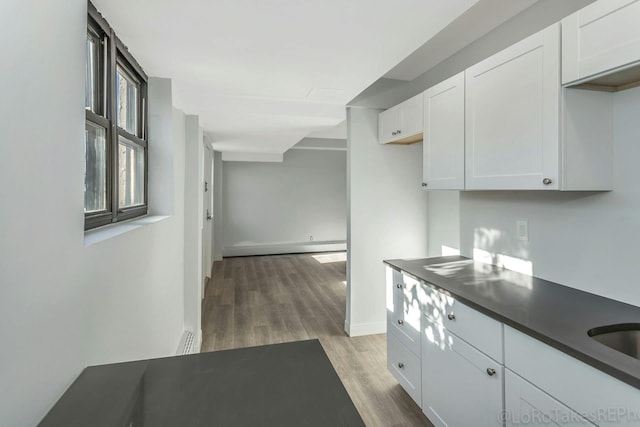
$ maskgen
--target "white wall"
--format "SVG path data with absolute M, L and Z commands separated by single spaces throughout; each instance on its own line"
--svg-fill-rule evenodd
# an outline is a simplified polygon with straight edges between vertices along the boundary
M 640 169 L 638 163 L 640 155 L 640 88 L 615 93 L 614 178 L 613 192 L 589 193 L 518 192 L 465 192 L 460 194 L 462 255 L 471 256 L 475 247 L 492 253 L 526 259 L 533 263 L 533 275 L 635 305 L 640 306 L 640 284 L 635 280 L 640 252 L 640 185 Z M 515 236 L 517 219 L 528 219 L 530 242 L 518 241 Z
M 381 110 L 357 107 L 347 109 L 348 137 L 348 217 L 347 316 L 344 329 L 352 336 L 386 332 L 385 281 L 384 259 L 427 256 L 427 193 L 421 190 L 422 162 L 422 144 L 404 145 L 380 145 L 377 140 L 378 114 Z
M 343 249 L 346 238 L 346 151 L 299 150 L 294 149 L 286 152 L 282 163 L 224 162 L 222 183 L 224 256 L 323 250 Z
M 433 191 L 428 191 L 428 212 L 427 216 L 428 244 L 428 255 L 432 256 L 451 255 L 460 250 L 460 191 L 447 191 L 435 190 Z
M 196 347 L 199 348 L 201 338 L 201 305 L 200 290 L 204 279 L 202 275 L 202 206 L 203 202 L 202 185 L 202 172 L 203 138 L 198 116 L 188 115 L 185 120 L 183 129 L 186 137 L 185 162 L 185 179 L 184 183 L 185 205 L 184 237 L 185 241 L 184 261 L 185 265 L 184 276 L 184 304 L 185 316 L 184 325 L 185 329 L 192 332 L 197 338 Z
M 0 53 L 4 59 L 0 81 L 0 136 L 1 179 L 4 185 L 0 186 L 0 281 L 2 288 L 0 303 L 0 426 L 35 426 L 86 365 L 168 355 L 175 351 L 183 325 L 182 283 L 183 277 L 183 178 L 184 140 L 167 139 L 177 161 L 173 166 L 173 178 L 169 180 L 172 216 L 160 221 L 135 227 L 130 231 L 85 247 L 83 204 L 84 178 L 84 78 L 86 23 L 86 0 L 71 0 L 63 6 L 49 1 L 26 2 L 14 0 L 0 3 L 0 39 Z
M 213 228 L 213 260 L 218 261 L 222 260 L 223 255 L 223 203 L 222 199 L 223 179 L 223 168 L 222 153 L 214 150 L 214 171 L 213 194 L 214 199 Z

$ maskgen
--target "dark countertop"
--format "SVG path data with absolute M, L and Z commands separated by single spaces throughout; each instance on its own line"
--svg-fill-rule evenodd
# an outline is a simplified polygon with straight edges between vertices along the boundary
M 259 426 L 319 426 L 364 427 L 364 424 L 318 340 L 296 342 L 116 364 L 97 366 L 86 368 L 40 423 L 40 427 L 132 427 Z
M 640 323 L 640 308 L 555 283 L 479 262 L 460 256 L 450 256 L 422 259 L 400 259 L 383 261 L 388 265 L 449 294 L 461 302 L 499 321 L 525 333 L 598 369 L 630 385 L 640 389 L 640 360 L 614 350 L 590 338 L 586 331 L 599 326 L 628 323 Z

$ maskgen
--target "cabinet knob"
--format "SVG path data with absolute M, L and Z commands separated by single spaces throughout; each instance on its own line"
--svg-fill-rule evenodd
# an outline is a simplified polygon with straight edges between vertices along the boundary
M 422 187 L 427 187 L 428 185 L 428 184 L 424 182 L 420 185 L 422 185 Z
M 397 323 L 402 326 L 404 324 L 404 320 L 400 319 L 399 320 L 398 318 Z
M 398 365 L 397 365 L 399 369 L 404 369 L 404 364 L 402 363 L 398 363 Z
M 397 283 L 396 285 L 397 289 L 402 289 L 402 285 L 401 283 Z
M 543 184 L 546 185 L 550 185 L 553 181 L 549 178 L 544 178 L 543 180 Z
M 491 368 L 487 368 L 487 370 L 486 371 L 489 376 L 494 376 L 496 373 L 495 369 Z
M 401 130 L 397 130 L 397 134 L 401 134 Z
M 452 321 L 456 319 L 456 316 L 452 313 L 451 313 L 447 315 L 447 318 Z
M 396 136 L 397 132 L 392 132 L 392 136 Z

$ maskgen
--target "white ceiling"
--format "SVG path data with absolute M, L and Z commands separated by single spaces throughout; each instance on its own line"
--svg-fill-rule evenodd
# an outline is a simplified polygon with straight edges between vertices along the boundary
M 217 150 L 231 152 L 282 153 L 308 135 L 344 138 L 345 105 L 479 0 L 123 0 L 93 0 L 95 4 L 149 75 L 171 78 L 174 86 L 174 103 L 186 113 L 199 115 L 205 132 Z

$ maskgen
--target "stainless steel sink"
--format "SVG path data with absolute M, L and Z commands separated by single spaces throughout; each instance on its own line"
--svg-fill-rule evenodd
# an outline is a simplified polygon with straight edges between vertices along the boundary
M 595 340 L 615 350 L 623 353 L 640 360 L 640 324 L 636 323 L 611 325 L 594 328 L 588 331 L 588 335 Z

